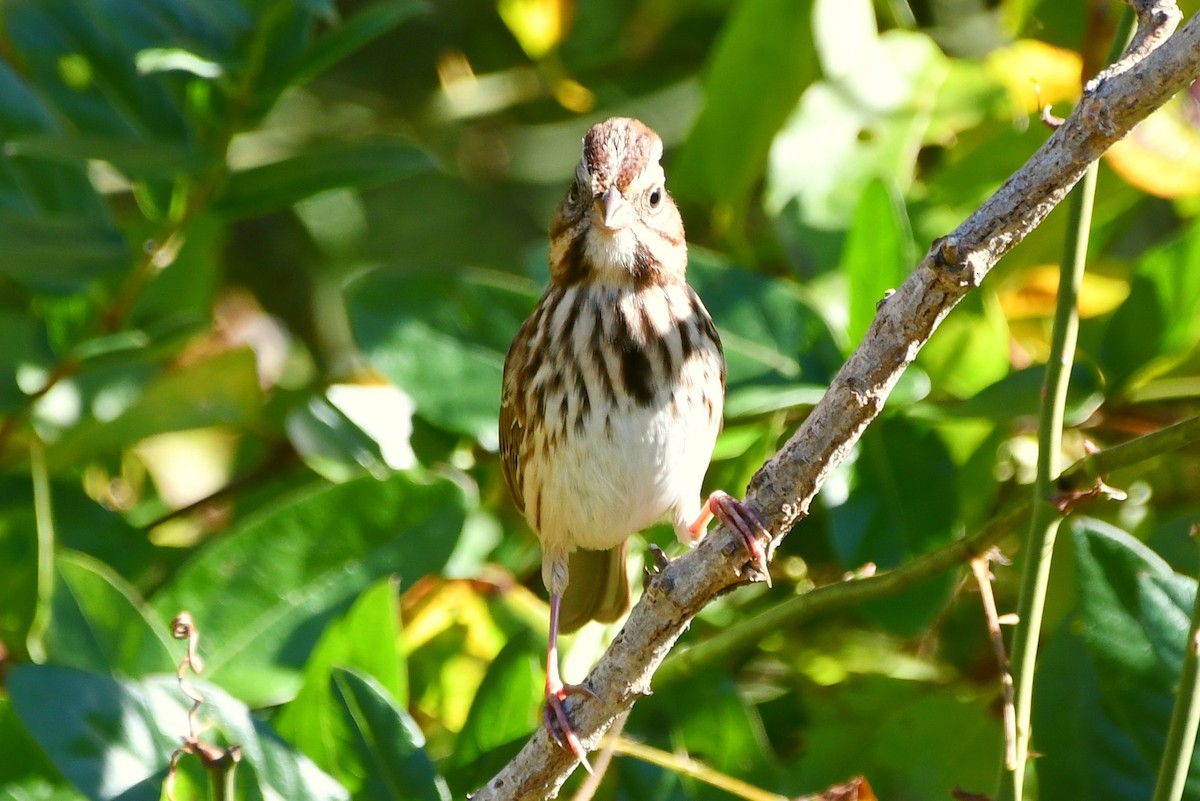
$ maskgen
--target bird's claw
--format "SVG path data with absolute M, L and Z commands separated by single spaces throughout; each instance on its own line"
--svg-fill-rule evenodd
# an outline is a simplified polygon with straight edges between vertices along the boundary
M 717 490 L 708 498 L 708 505 L 714 516 L 738 534 L 751 557 L 751 561 L 755 568 L 762 576 L 768 587 L 772 586 L 767 554 L 760 542 L 760 537 L 770 542 L 770 535 L 756 513 L 742 502 L 723 492 Z
M 599 700 L 595 692 L 585 685 L 563 684 L 556 688 L 548 686 L 543 711 L 543 724 L 554 741 L 562 748 L 570 752 L 582 765 L 589 774 L 593 773 L 585 751 L 570 721 L 565 705 L 566 698 L 572 694 L 583 694 Z
M 651 563 L 643 567 L 643 590 L 648 590 L 651 582 L 655 577 L 663 572 L 670 563 L 671 560 L 661 548 L 655 544 L 650 543 L 649 548 L 651 559 Z

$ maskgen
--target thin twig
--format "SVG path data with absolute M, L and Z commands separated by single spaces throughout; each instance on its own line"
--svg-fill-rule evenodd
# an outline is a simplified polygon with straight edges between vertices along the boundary
M 990 562 L 997 556 L 993 550 L 970 561 L 971 569 L 979 589 L 989 634 L 995 653 L 1000 674 L 1003 694 L 1003 714 L 1005 741 L 1005 765 L 1010 771 L 1015 768 L 1017 758 L 1016 719 L 1014 704 L 1014 686 L 1001 628 L 1001 622 L 998 614 L 992 587 L 993 576 L 990 569 Z
M 622 737 L 612 737 L 601 741 L 610 744 L 616 753 L 631 757 L 669 770 L 674 774 L 694 779 L 748 801 L 789 801 L 786 797 L 760 788 L 716 770 L 683 754 L 674 754 Z

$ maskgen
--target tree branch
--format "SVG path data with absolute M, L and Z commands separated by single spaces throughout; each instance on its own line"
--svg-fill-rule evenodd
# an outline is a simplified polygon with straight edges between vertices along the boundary
M 1192 18 L 1174 37 L 1167 38 L 1180 17 L 1172 2 L 1139 2 L 1139 31 L 1123 58 L 1089 82 L 1073 113 L 999 190 L 950 235 L 937 241 L 913 273 L 881 306 L 862 343 L 834 379 L 825 396 L 790 440 L 752 479 L 745 500 L 761 514 L 777 545 L 800 519 L 831 472 L 844 461 L 868 424 L 878 415 L 897 380 L 946 315 L 986 276 L 996 262 L 1040 223 L 1103 152 L 1200 74 L 1200 14 Z M 567 703 L 583 747 L 592 750 L 617 716 L 650 692 L 650 679 L 697 612 L 717 595 L 747 581 L 745 547 L 723 526 L 710 534 L 696 549 L 671 563 L 650 585 L 609 648 L 585 681 L 598 697 L 574 695 Z M 472 797 L 477 801 L 551 798 L 578 764 L 540 727 L 519 754 Z

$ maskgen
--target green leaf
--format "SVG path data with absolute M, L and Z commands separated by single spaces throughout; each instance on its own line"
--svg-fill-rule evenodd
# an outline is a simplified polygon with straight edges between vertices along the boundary
M 32 135 L 18 138 L 6 144 L 6 151 L 9 155 L 50 160 L 67 164 L 78 165 L 89 159 L 109 162 L 129 179 L 168 178 L 184 172 L 199 172 L 206 164 L 203 155 L 190 145 L 168 142 L 142 142 L 116 137 Z
M 371 801 L 449 801 L 451 796 L 445 782 L 437 773 L 424 747 L 424 736 L 418 726 L 377 681 L 354 671 L 336 668 L 331 677 L 333 692 L 349 735 L 348 747 L 360 770 L 360 785 L 351 788 L 355 798 Z
M 1042 364 L 1010 373 L 960 402 L 951 402 L 921 404 L 911 410 L 912 415 L 932 419 L 951 418 L 988 420 L 1006 424 L 1019 417 L 1034 417 L 1038 414 L 1045 369 Z M 1100 376 L 1093 366 L 1076 362 L 1072 368 L 1066 407 L 1066 425 L 1077 426 L 1087 420 L 1103 401 L 1103 387 Z
M 67 780 L 92 801 L 158 801 L 171 755 L 188 733 L 188 712 L 193 703 L 181 691 L 174 676 L 159 676 L 138 682 L 115 679 L 60 666 L 21 665 L 12 671 L 8 680 L 13 706 L 33 737 Z M 200 713 L 205 728 L 197 734 L 204 742 L 220 746 L 240 744 L 244 756 L 238 767 L 239 793 L 262 798 L 286 798 L 298 801 L 332 801 L 349 798 L 344 789 L 280 740 L 267 725 L 250 714 L 250 710 L 215 686 L 191 679 L 188 684 L 205 698 Z
M 533 731 L 544 696 L 544 668 L 541 663 L 541 645 L 529 630 L 524 630 L 509 640 L 490 665 L 476 692 L 465 722 L 456 739 L 449 774 L 456 794 L 466 793 L 478 786 L 510 760 Z
M 405 657 L 401 650 L 397 584 L 391 577 L 378 581 L 360 595 L 346 615 L 328 626 L 304 667 L 304 683 L 296 697 L 286 705 L 274 719 L 276 729 L 323 769 L 348 784 L 347 768 L 341 763 L 345 756 L 335 736 L 337 711 L 331 693 L 330 679 L 335 665 L 355 669 L 372 678 L 402 705 L 407 705 L 407 681 Z
M 886 293 L 900 285 L 915 262 L 913 243 L 903 199 L 892 180 L 876 179 L 867 184 L 859 200 L 841 260 L 849 282 L 849 344 L 853 347 L 861 340 L 875 316 L 878 304 L 883 303 Z
M 1120 390 L 1126 390 L 1155 377 L 1176 364 L 1200 343 L 1200 224 L 1193 224 L 1187 234 L 1147 253 L 1139 262 L 1128 297 L 1113 315 L 1106 329 L 1101 349 L 1102 363 L 1109 381 Z
M 813 385 L 825 385 L 842 363 L 840 351 L 825 321 L 808 302 L 797 285 L 790 280 L 766 277 L 736 266 L 714 252 L 692 247 L 689 251 L 689 279 L 706 305 L 720 332 L 727 362 L 727 403 L 734 409 L 744 408 L 752 410 L 767 391 L 775 390 L 799 400 L 810 397 Z
M 28 483 L 18 486 L 22 494 L 15 498 L 9 492 L 18 488 L 14 482 L 6 482 L 5 504 L 0 507 L 0 640 L 8 644 L 25 643 L 37 606 L 37 589 L 38 563 L 36 521 L 32 501 L 32 489 Z
M 273 163 L 236 172 L 231 176 L 215 206 L 216 211 L 234 218 L 249 217 L 288 207 L 319 192 L 340 187 L 370 187 L 399 180 L 432 169 L 433 163 L 423 151 L 403 140 L 379 138 L 340 144 L 310 151 Z
M 448 480 L 400 474 L 382 482 L 368 477 L 335 487 L 319 487 L 290 496 L 250 517 L 200 553 L 151 599 L 153 608 L 166 620 L 182 609 L 189 610 L 202 633 L 207 677 L 255 705 L 291 699 L 300 685 L 298 672 L 310 656 L 320 630 L 371 583 L 394 572 L 405 585 L 442 568 L 455 546 L 465 518 L 467 499 L 461 487 Z
M 982 293 L 972 293 L 940 325 L 918 356 L 917 364 L 929 374 L 936 392 L 959 398 L 970 397 L 1005 377 L 1010 369 L 1010 333 L 1008 323 L 993 296 Z M 1078 388 L 1074 395 L 1078 403 Z
M 815 4 L 813 33 L 826 79 L 809 87 L 771 145 L 765 206 L 772 215 L 786 213 L 803 227 L 826 231 L 846 227 L 865 185 L 877 177 L 887 177 L 904 192 L 912 183 L 917 152 L 935 130 L 930 99 L 936 97 L 949 71 L 949 59 L 927 35 L 894 29 L 879 36 L 870 0 L 822 0 Z
M 816 59 L 807 44 L 811 39 L 812 0 L 751 0 L 737 5 L 712 52 L 704 78 L 705 104 L 671 170 L 672 191 L 690 200 L 741 206 L 761 176 L 770 144 L 803 90 L 818 74 Z
M 402 273 L 377 273 L 352 287 L 349 301 L 356 338 L 373 365 L 415 400 L 417 415 L 451 431 L 468 434 L 494 450 L 498 442 L 497 424 L 503 364 L 508 345 L 536 298 L 528 285 L 499 274 L 476 270 L 407 270 Z M 442 302 L 431 306 L 427 299 L 438 296 Z
M 82 291 L 92 280 L 128 266 L 131 252 L 121 234 L 106 220 L 93 218 L 32 216 L 0 210 L 0 276 L 20 282 L 37 291 L 72 293 Z
M 882 569 L 892 568 L 949 542 L 955 537 L 959 510 L 955 466 L 940 438 L 928 428 L 900 417 L 887 417 L 876 422 L 863 436 L 859 453 L 851 467 L 842 467 L 842 472 L 853 472 L 847 499 L 829 510 L 834 545 L 844 567 L 853 570 L 870 561 Z M 923 630 L 946 602 L 952 578 L 947 575 L 913 588 L 882 602 L 864 605 L 876 620 L 899 634 L 914 635 Z
M 249 348 L 226 352 L 162 374 L 141 387 L 149 368 L 135 361 L 118 362 L 112 370 L 83 371 L 78 378 L 62 382 L 37 405 L 35 413 L 40 433 L 49 440 L 48 459 L 52 469 L 59 469 L 94 456 L 116 452 L 150 436 L 163 433 L 219 425 L 248 428 L 261 410 L 262 397 L 254 354 Z M 61 415 L 59 403 L 66 402 L 70 394 L 77 398 L 82 395 L 90 415 L 75 426 L 56 431 L 61 424 L 73 421 Z
M 166 622 L 151 619 L 133 589 L 118 575 L 101 563 L 80 554 L 59 553 L 55 560 L 55 582 L 51 605 L 51 622 L 46 632 L 45 642 L 48 659 L 57 664 L 117 676 L 138 677 L 153 672 L 171 672 L 179 660 L 173 657 Z M 182 655 L 181 646 L 175 649 Z
M 658 747 L 675 748 L 723 773 L 750 780 L 759 786 L 771 786 L 777 782 L 776 767 L 768 757 L 767 743 L 757 711 L 740 693 L 730 674 L 713 666 L 685 682 L 672 684 L 640 703 L 631 714 L 629 724 L 631 731 L 640 733 Z M 697 687 L 704 687 L 703 703 L 697 703 Z
M 419 0 L 388 0 L 384 2 L 376 2 L 358 11 L 350 19 L 340 23 L 310 46 L 294 64 L 272 77 L 282 85 L 304 84 L 414 16 L 427 11 L 427 5 Z
M 794 768 L 794 785 L 815 790 L 844 782 L 852 775 L 867 775 L 878 798 L 932 799 L 946 796 L 949 787 L 980 791 L 994 786 L 1002 751 L 1000 726 L 997 717 L 981 713 L 975 687 L 960 683 L 949 687 L 931 686 L 923 682 L 866 675 L 804 695 L 803 714 L 807 719 L 804 756 Z M 926 758 L 931 749 L 940 756 L 935 759 Z
M 1138 540 L 1104 522 L 1083 518 L 1071 522 L 1079 596 L 1079 621 L 1062 629 L 1051 641 L 1039 663 L 1039 676 L 1045 679 L 1035 698 L 1035 747 L 1047 756 L 1037 766 L 1043 793 L 1069 791 L 1069 796 L 1111 801 L 1151 795 L 1171 715 L 1197 582 L 1173 573 L 1167 564 Z M 1189 781 L 1185 798 L 1200 799 L 1200 781 Z M 1200 768 L 1200 759 L 1193 758 L 1193 772 Z
M 311 395 L 307 402 L 289 412 L 286 424 L 289 437 L 299 454 L 312 469 L 332 481 L 344 481 L 366 474 L 384 479 L 391 471 L 415 467 L 416 459 L 411 446 L 413 402 L 406 394 L 389 383 L 343 384 L 328 386 L 321 395 Z
M 0 798 L 5 798 L 5 788 L 12 787 L 19 783 L 40 780 L 49 784 L 48 779 L 56 777 L 53 767 L 19 719 L 13 707 L 11 699 L 7 697 L 0 697 L 0 752 L 6 756 L 0 763 Z

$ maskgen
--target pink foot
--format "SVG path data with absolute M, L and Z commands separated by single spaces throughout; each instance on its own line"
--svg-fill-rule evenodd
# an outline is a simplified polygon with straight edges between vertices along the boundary
M 769 587 L 772 586 L 768 565 L 767 555 L 759 541 L 760 537 L 769 539 L 770 536 L 757 514 L 743 503 L 722 491 L 718 490 L 711 494 L 704 505 L 698 518 L 688 529 L 696 540 L 702 535 L 708 523 L 714 516 L 738 534 L 751 557 L 752 562 Z
M 585 752 L 571 723 L 565 707 L 565 699 L 572 694 L 583 694 L 597 698 L 594 692 L 584 685 L 575 685 L 563 684 L 560 680 L 554 687 L 548 679 L 546 689 L 546 698 L 543 710 L 543 723 L 550 735 L 559 746 L 570 752 L 578 759 L 589 774 L 593 773 Z

